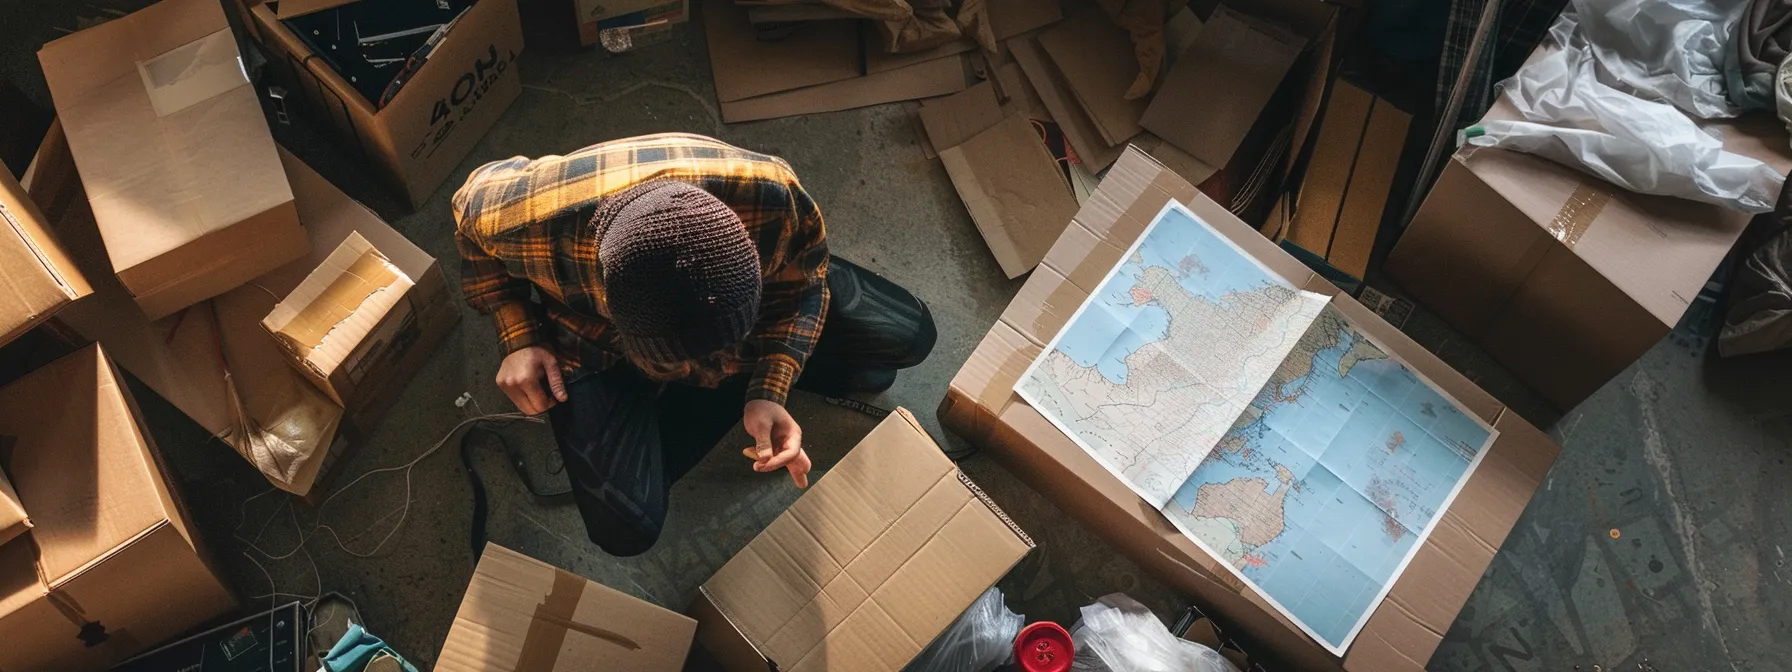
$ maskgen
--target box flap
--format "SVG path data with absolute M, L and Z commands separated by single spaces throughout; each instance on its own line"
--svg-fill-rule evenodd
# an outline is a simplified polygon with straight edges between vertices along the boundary
M 1007 41 L 1012 56 L 1052 117 L 1060 126 L 1079 158 L 1091 172 L 1098 172 L 1108 167 L 1119 157 L 1124 148 L 1121 144 L 1107 142 L 1096 124 L 1083 109 L 1056 66 L 1037 41 L 1028 36 Z
M 277 17 L 283 20 L 290 19 L 349 4 L 359 0 L 278 0 Z
M 1318 130 L 1318 136 L 1299 190 L 1293 218 L 1286 235 L 1286 241 L 1323 257 L 1328 253 L 1340 209 L 1350 182 L 1351 170 L 1362 143 L 1374 97 L 1359 87 L 1340 81 L 1333 89 Z
M 784 39 L 773 41 L 759 41 L 745 8 L 729 0 L 703 0 L 700 14 L 706 36 L 718 103 L 724 103 L 853 78 L 861 75 L 859 56 L 859 35 L 855 22 L 812 22 Z
M 863 76 L 720 103 L 723 121 L 730 123 L 845 110 L 872 105 L 951 94 L 966 89 L 963 57 L 955 56 L 935 59 Z
M 1027 118 L 1016 113 L 959 145 L 940 149 L 940 157 L 960 197 L 1005 274 L 1012 279 L 1026 273 L 1038 264 L 1075 212 L 1077 203 L 1061 170 Z
M 1227 164 L 1305 47 L 1305 40 L 1287 29 L 1221 7 L 1217 8 L 1188 50 L 1177 58 L 1139 122 L 1143 127 L 1209 165 L 1222 166 Z
M 98 346 L 90 346 L 45 366 L 0 389 L 0 434 L 13 443 L 10 469 L 25 508 L 33 513 L 33 538 L 40 551 L 39 560 L 43 576 L 53 587 L 90 563 L 179 516 L 169 509 L 166 488 L 147 452 L 145 440 L 118 378 Z
M 1358 279 L 1365 277 L 1378 234 L 1381 228 L 1412 117 L 1385 100 L 1377 98 L 1364 130 L 1362 142 L 1352 168 L 1348 191 L 1339 209 L 1337 225 L 1327 258 L 1332 265 Z
M 998 101 L 994 83 L 986 80 L 973 85 L 961 92 L 940 98 L 923 101 L 918 114 L 929 141 L 936 152 L 957 146 L 1003 120 L 1004 111 Z
M 1149 101 L 1145 98 L 1126 100 L 1125 94 L 1136 78 L 1140 68 L 1130 38 L 1125 30 L 1116 25 L 1098 8 L 1090 6 L 1041 34 L 1038 43 L 1062 75 L 1069 90 L 1092 121 L 1104 142 L 1110 146 L 1123 144 L 1141 131 L 1140 120 Z
M 676 672 L 684 664 L 697 624 L 692 619 L 497 545 L 487 543 L 436 663 L 437 670 L 546 672 L 589 669 L 600 660 L 603 669 Z
M 194 280 L 180 275 L 192 271 L 195 259 L 212 265 L 261 251 L 256 245 L 213 247 L 202 255 L 133 274 L 131 270 L 236 224 L 290 206 L 292 195 L 277 159 L 260 103 L 244 72 L 221 4 L 210 0 L 169 0 L 45 44 L 38 56 L 115 270 L 142 296 L 165 289 L 164 284 Z M 239 282 L 269 269 L 241 271 Z M 287 211 L 284 224 L 295 224 Z
M 26 532 L 31 526 L 30 520 L 16 492 L 5 474 L 5 464 L 0 461 L 0 545 Z
M 91 287 L 81 273 L 75 268 L 60 244 L 46 229 L 44 215 L 9 171 L 0 170 L 0 345 L 4 344 L 40 322 L 71 301 L 91 293 Z
M 703 586 L 704 596 L 768 659 L 783 670 L 899 670 L 1030 549 L 1033 544 L 963 477 L 907 411 L 899 409 L 870 433 L 832 469 Z
M 339 366 L 405 295 L 413 285 L 413 281 L 359 234 L 352 233 L 262 320 L 262 325 L 285 347 L 326 377 Z

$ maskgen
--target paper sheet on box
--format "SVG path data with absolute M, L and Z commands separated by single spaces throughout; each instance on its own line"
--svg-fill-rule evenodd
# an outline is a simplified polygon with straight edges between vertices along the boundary
M 1016 392 L 1314 638 L 1341 656 L 1494 440 L 1495 431 L 1368 338 L 1322 295 L 1299 290 L 1258 263 L 1180 204 L 1170 202 L 1016 385 Z

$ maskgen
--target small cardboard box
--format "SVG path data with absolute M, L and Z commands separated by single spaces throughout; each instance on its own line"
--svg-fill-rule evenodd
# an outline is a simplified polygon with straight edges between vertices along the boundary
M 55 321 L 80 337 L 104 344 L 119 364 L 207 430 L 221 436 L 233 428 L 234 410 L 223 376 L 220 348 L 228 360 L 235 385 L 250 416 L 266 427 L 302 408 L 314 411 L 299 440 L 317 450 L 344 443 L 335 435 L 343 418 L 362 431 L 372 428 L 460 319 L 435 260 L 291 154 L 278 150 L 310 242 L 308 256 L 268 273 L 203 305 L 161 320 L 150 320 L 110 274 L 94 275 L 94 268 L 103 268 L 105 250 L 80 193 L 81 181 L 53 170 L 68 149 L 53 132 L 34 162 L 28 191 L 41 202 L 68 203 L 67 211 L 47 213 L 58 235 L 68 241 L 77 265 L 94 278 L 94 294 L 57 315 Z M 378 356 L 363 359 L 364 380 L 344 411 L 288 363 L 288 357 L 260 325 L 261 319 L 352 233 L 358 233 L 380 249 L 414 281 L 416 311 Z M 308 494 L 329 456 L 308 460 L 290 482 L 274 484 L 298 495 Z
M 521 80 L 515 71 L 517 58 L 524 46 L 516 0 L 480 0 L 462 14 L 426 61 L 384 107 L 377 107 L 319 58 L 281 21 L 276 9 L 252 0 L 250 32 L 269 53 L 270 67 L 298 90 L 292 92 L 315 118 L 329 125 L 349 148 L 367 158 L 417 208 L 427 201 L 521 92 Z
M 248 82 L 222 5 L 212 0 L 169 0 L 48 43 L 37 54 L 110 259 L 110 268 L 151 318 L 159 318 L 236 287 L 305 253 L 306 240 L 253 86 Z
M 1459 152 L 1448 163 L 1385 264 L 1385 271 L 1415 300 L 1460 331 L 1560 411 L 1572 409 L 1647 351 L 1677 324 L 1748 225 L 1750 214 L 1681 199 L 1626 192 L 1604 181 L 1540 157 L 1493 149 Z M 1792 167 L 1785 130 L 1765 115 L 1718 125 L 1727 149 L 1765 161 L 1782 174 Z M 1513 115 L 1503 100 L 1488 117 Z
M 1556 457 L 1559 448 L 1543 434 L 1391 326 L 1381 320 L 1145 153 L 1130 148 L 1118 161 L 953 380 L 938 413 L 944 426 L 983 447 L 1074 519 L 1106 539 L 1163 582 L 1191 594 L 1292 669 L 1385 672 L 1422 669 Z M 1242 250 L 1300 289 L 1334 296 L 1330 303 L 1387 351 L 1440 388 L 1500 433 L 1453 501 L 1342 658 L 1335 657 L 1175 527 L 1167 518 L 1014 392 L 1016 382 L 1116 264 L 1168 200 L 1180 201 Z
M 593 46 L 603 42 L 606 49 L 620 52 L 659 39 L 662 34 L 669 35 L 673 27 L 689 20 L 690 15 L 689 0 L 574 0 L 580 43 L 586 46 Z M 606 41 L 602 35 L 605 31 L 612 35 L 627 35 L 626 43 L 614 44 L 615 36 Z
M 13 443 L 10 468 L 21 499 L 34 513 L 34 528 L 26 538 L 0 546 L 0 648 L 0 670 L 101 669 L 236 608 L 234 600 L 207 564 L 203 550 L 122 379 L 100 346 L 91 346 L 56 361 L 0 389 L 0 433 Z
M 703 585 L 691 611 L 698 621 L 697 640 L 731 672 L 898 671 L 1034 546 L 1031 542 L 942 452 L 908 411 L 898 408 L 787 510 Z
M 692 619 L 500 546 L 488 542 L 436 662 L 436 669 L 445 672 L 547 672 L 600 669 L 634 672 L 678 672 L 685 662 L 696 626 Z
M 340 405 L 354 396 L 357 384 L 364 380 L 376 352 L 386 345 L 407 320 L 415 321 L 415 310 L 409 299 L 414 283 L 402 270 L 358 233 L 352 233 L 260 322 L 289 355 L 289 362 Z
M 1366 275 L 1412 117 L 1379 97 L 1341 80 L 1333 88 L 1291 218 L 1282 234 L 1283 248 L 1346 290 L 1354 292 Z
M 48 318 L 64 306 L 91 293 L 91 286 L 75 267 L 62 247 L 46 228 L 43 214 L 8 170 L 0 170 L 0 345 L 4 345 Z

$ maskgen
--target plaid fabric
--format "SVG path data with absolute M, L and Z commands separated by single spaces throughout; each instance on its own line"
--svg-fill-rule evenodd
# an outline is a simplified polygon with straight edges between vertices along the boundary
M 1485 49 L 1469 79 L 1462 109 L 1455 119 L 1441 120 L 1458 130 L 1479 120 L 1493 104 L 1493 85 L 1516 72 L 1546 35 L 1568 0 L 1452 0 L 1440 61 L 1436 91 L 1436 109 L 1440 115 L 1446 112 L 1452 87 L 1465 65 L 1480 16 L 1487 2 L 1496 1 L 1500 3 Z
M 568 371 L 587 365 L 602 369 L 622 359 L 613 342 L 598 253 L 589 222 L 601 198 L 641 182 L 662 179 L 684 181 L 712 193 L 738 214 L 758 249 L 764 282 L 759 318 L 748 341 L 673 373 L 678 381 L 712 388 L 728 377 L 751 370 L 747 398 L 783 402 L 818 339 L 828 302 L 826 276 L 829 256 L 822 215 L 783 159 L 737 148 L 710 138 L 687 134 L 661 134 L 598 144 L 564 156 L 517 157 L 484 165 L 472 173 L 452 201 L 462 262 L 462 290 L 470 306 L 492 316 L 507 352 L 539 344 L 550 347 Z

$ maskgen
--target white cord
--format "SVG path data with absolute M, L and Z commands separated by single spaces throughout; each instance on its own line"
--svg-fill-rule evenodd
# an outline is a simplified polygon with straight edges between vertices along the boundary
M 299 535 L 299 541 L 291 550 L 277 554 L 265 551 L 257 543 L 278 512 L 278 508 L 262 524 L 253 538 L 245 538 L 233 530 L 234 537 L 270 561 L 284 560 L 303 552 L 312 565 L 314 576 L 318 576 L 318 594 L 312 597 L 278 592 L 271 576 L 259 561 L 245 553 L 268 577 L 273 594 L 256 596 L 252 599 L 277 595 L 288 595 L 294 597 L 309 597 L 309 603 L 314 604 L 321 596 L 321 575 L 306 545 L 321 531 L 328 532 L 332 540 L 344 553 L 359 558 L 370 558 L 377 555 L 405 524 L 412 504 L 412 473 L 417 465 L 437 452 L 457 434 L 470 425 L 483 421 L 520 421 L 545 423 L 545 419 L 516 412 L 491 414 L 479 414 L 462 420 L 437 442 L 411 460 L 401 465 L 369 470 L 337 489 L 315 509 L 314 522 L 310 530 L 303 530 L 290 500 L 285 505 L 292 513 L 293 526 Z M 322 523 L 324 510 L 339 496 L 370 476 L 397 471 L 405 472 L 405 494 L 398 521 L 372 550 L 360 552 L 349 549 L 333 527 Z M 246 519 L 248 503 L 277 490 L 270 489 L 244 499 L 240 506 L 238 531 Z M 376 525 L 392 515 L 388 514 L 374 521 Z M 366 533 L 349 538 L 352 542 Z

